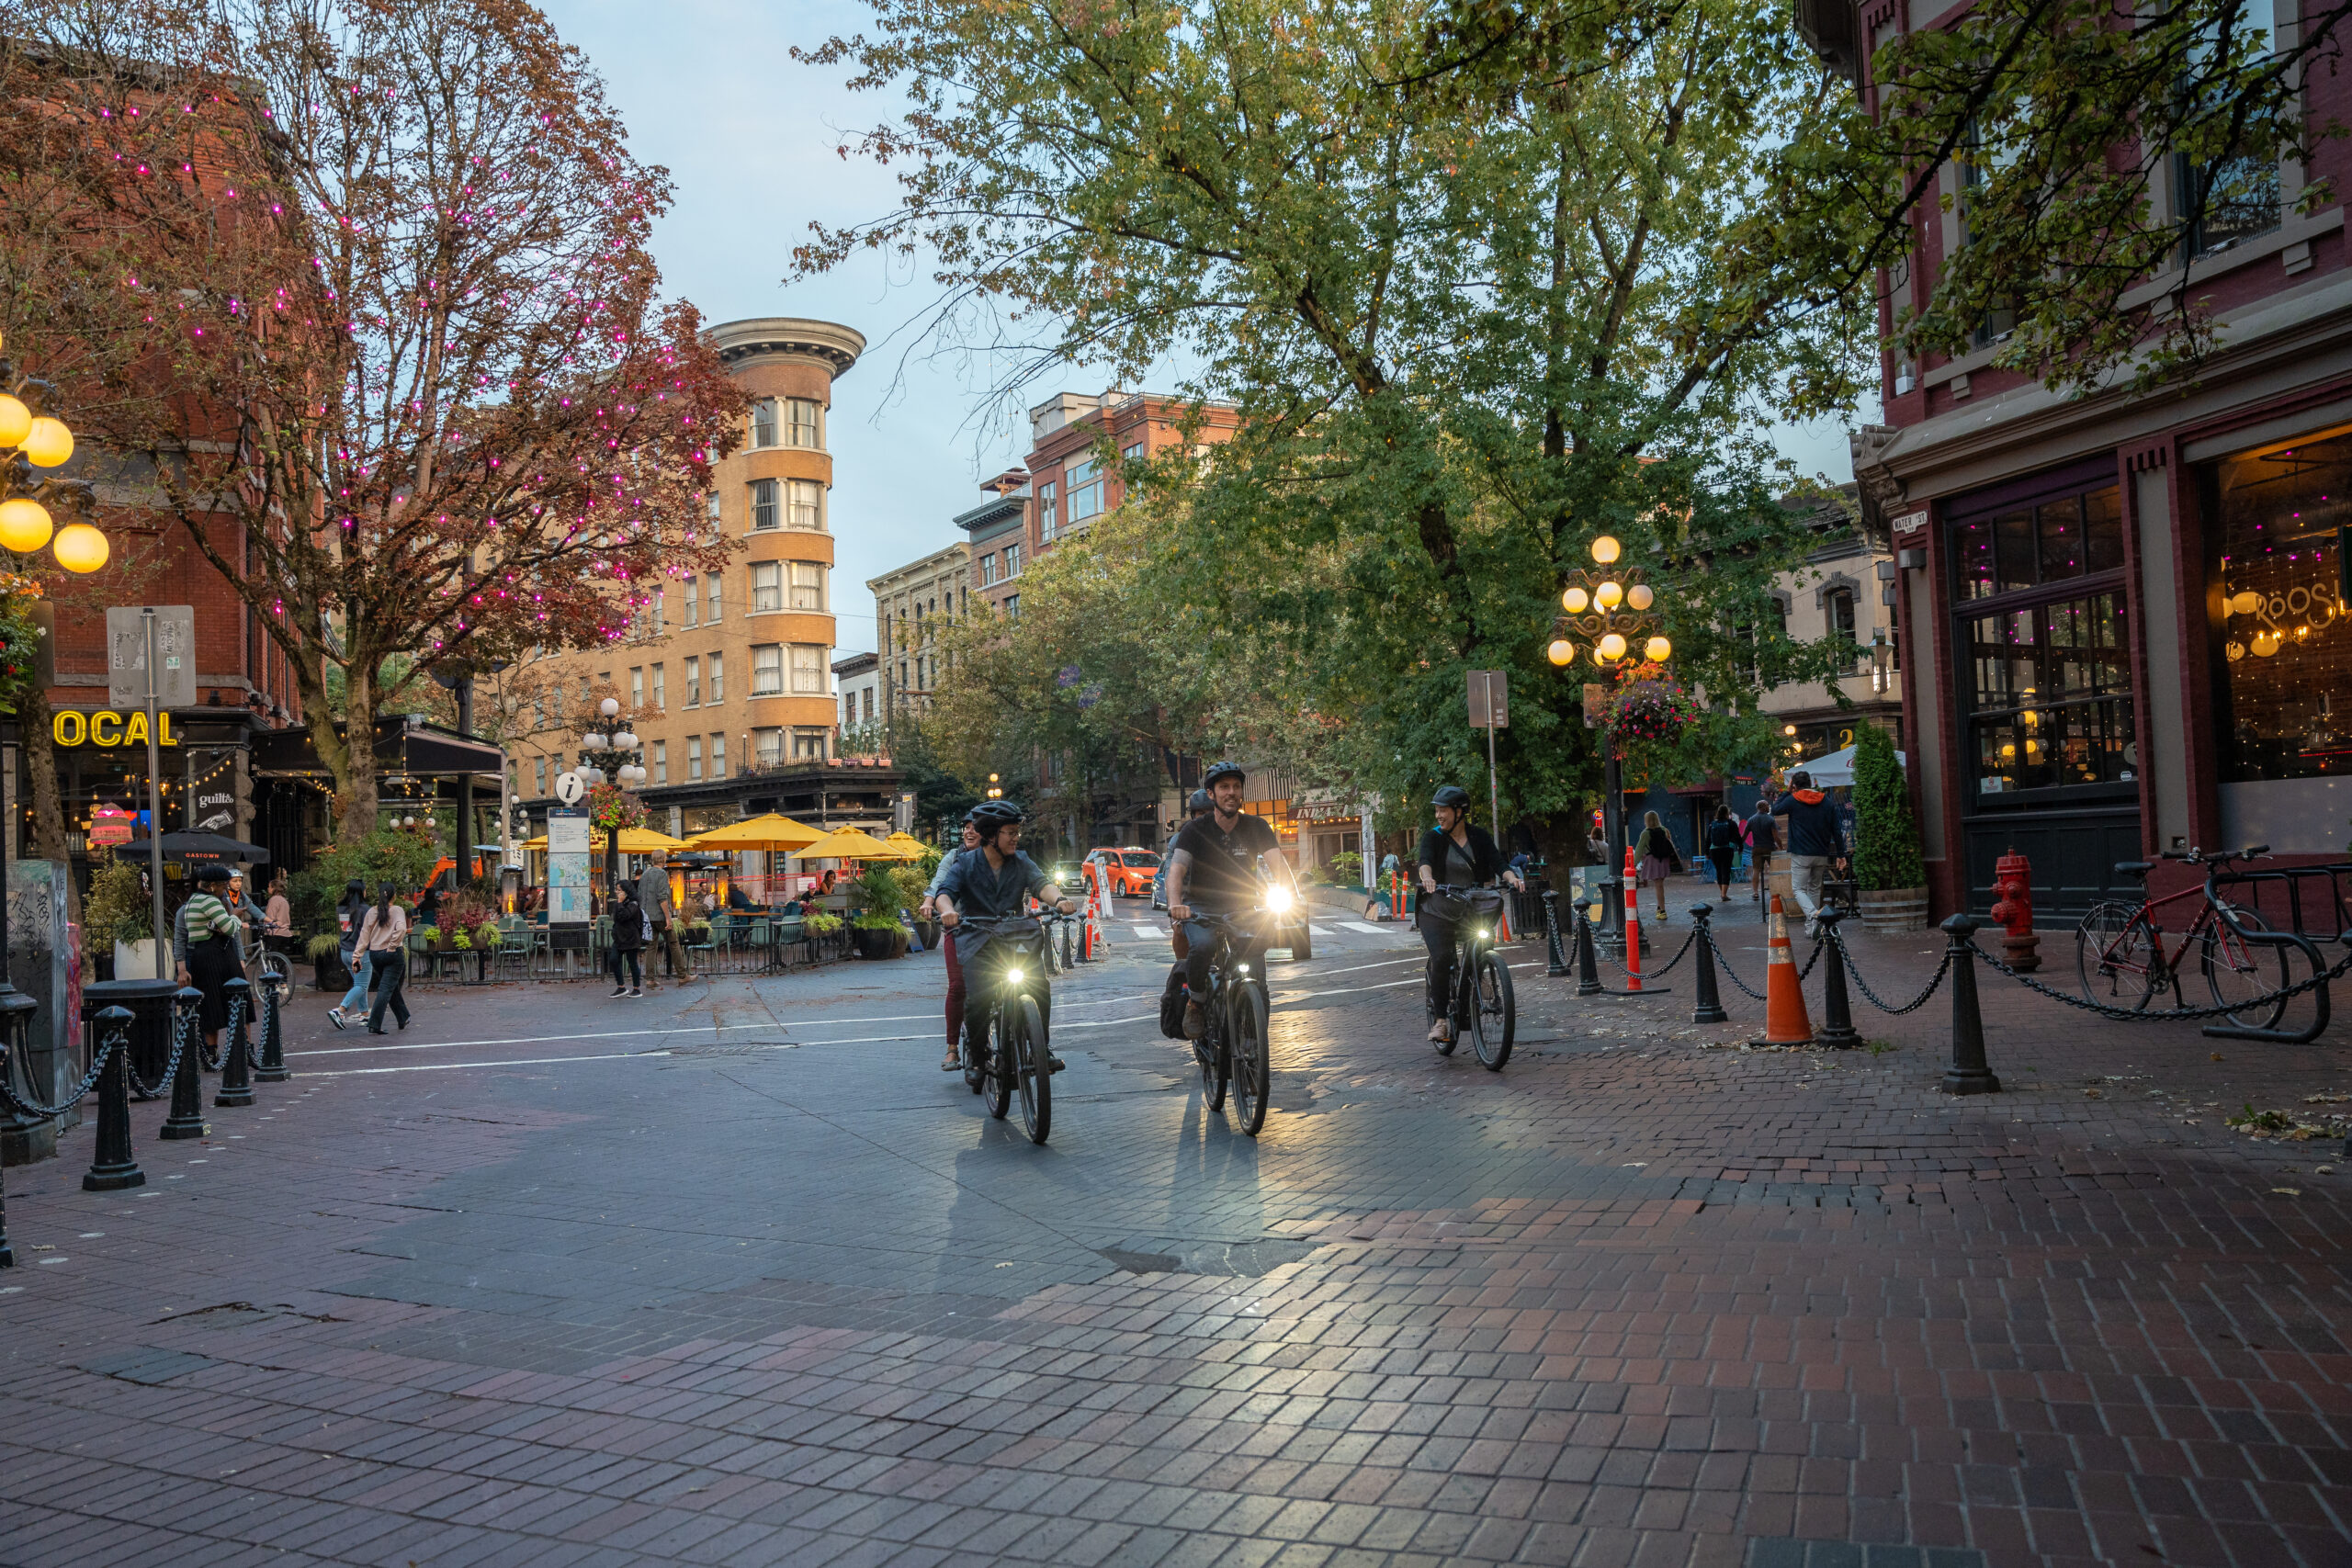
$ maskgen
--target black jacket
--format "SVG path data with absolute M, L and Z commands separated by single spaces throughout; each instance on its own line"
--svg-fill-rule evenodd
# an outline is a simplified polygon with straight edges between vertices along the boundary
M 1498 878 L 1505 868 L 1497 845 L 1491 835 L 1474 824 L 1466 829 L 1467 851 L 1473 862 L 1473 883 L 1483 886 Z M 1462 846 L 1452 845 L 1449 835 L 1432 827 L 1422 835 L 1417 857 L 1417 866 L 1429 866 L 1437 883 L 1459 886 L 1447 873 L 1447 851 L 1451 846 L 1458 851 Z

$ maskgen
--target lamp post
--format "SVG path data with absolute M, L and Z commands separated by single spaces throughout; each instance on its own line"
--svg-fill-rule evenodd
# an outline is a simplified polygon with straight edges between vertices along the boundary
M 1662 631 L 1663 616 L 1654 611 L 1658 599 L 1639 567 L 1618 568 L 1623 545 L 1613 536 L 1596 536 L 1589 547 L 1595 569 L 1579 569 L 1568 574 L 1547 649 L 1548 661 L 1564 671 L 1575 662 L 1578 651 L 1571 632 L 1587 638 L 1591 661 L 1605 672 L 1633 655 L 1634 639 L 1641 638 L 1640 657 L 1647 662 L 1663 663 L 1672 657 L 1672 644 Z M 1627 844 L 1623 818 L 1622 762 L 1604 738 L 1604 835 L 1609 844 L 1612 869 Z M 1623 932 L 1622 899 L 1604 900 L 1604 923 L 1611 933 Z
M 624 788 L 643 783 L 649 775 L 639 761 L 639 738 L 625 728 L 588 731 L 582 738 L 582 755 L 580 773 L 591 786 L 607 782 L 606 763 L 610 763 L 610 781 Z M 616 819 L 607 829 L 607 905 L 617 904 L 620 860 L 619 840 L 620 828 Z M 616 724 L 621 706 L 616 698 L 605 697 L 598 704 L 598 712 L 607 727 Z

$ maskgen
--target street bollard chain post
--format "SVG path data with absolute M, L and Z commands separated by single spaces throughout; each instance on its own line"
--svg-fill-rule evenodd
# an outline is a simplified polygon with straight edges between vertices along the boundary
M 1748 986 L 1724 957 L 1711 927 L 1705 936 L 1709 953 L 1714 964 L 1720 966 L 1723 976 L 1728 978 L 1738 990 L 1750 999 L 1760 1002 L 1765 999 L 1763 993 Z
M 254 1075 L 254 1082 L 276 1083 L 287 1081 L 292 1076 L 285 1064 L 281 997 L 279 987 L 274 980 L 266 980 L 263 987 L 263 1025 L 259 1058 Z
M 1816 915 L 1826 937 L 1816 951 L 1826 957 L 1824 1021 L 1815 1033 L 1815 1044 L 1832 1049 L 1851 1049 L 1862 1043 L 1862 1037 L 1853 1023 L 1847 987 L 1843 945 L 1838 935 L 1838 923 L 1845 917 L 1841 910 L 1825 908 Z
M 1564 947 L 1558 918 L 1558 892 L 1547 886 L 1542 896 L 1544 905 L 1547 953 L 1547 976 L 1565 976 L 1572 972 Z
M 95 1021 L 101 1042 L 97 1064 L 99 1101 L 93 1163 L 81 1181 L 85 1191 L 119 1190 L 145 1185 L 146 1179 L 136 1161 L 130 1140 L 128 1055 L 129 1033 L 134 1015 L 126 1008 L 112 1006 L 100 1010 Z
M 250 1046 L 245 1034 L 245 1023 L 251 990 L 251 983 L 240 975 L 225 982 L 223 988 L 229 997 L 229 1017 L 223 1039 L 220 1077 L 213 1108 L 243 1108 L 255 1103 L 250 1077 Z
M 1955 960 L 1953 951 L 1948 946 L 1941 957 L 1938 969 L 1919 993 L 1908 1002 L 1898 1005 L 1889 1004 L 1876 994 L 1853 961 L 1850 953 L 1843 944 L 1842 933 L 1833 932 L 1833 940 L 1838 943 L 1839 954 L 1850 981 L 1871 1004 L 1892 1016 L 1903 1016 L 1924 1007 L 1951 970 Z
M 159 1136 L 165 1140 L 201 1139 L 209 1135 L 209 1128 L 203 1116 L 202 1086 L 199 1066 L 199 1015 L 202 993 L 191 986 L 176 992 L 173 1004 L 174 1059 L 171 1107 Z
M 1999 1092 L 2001 1085 L 1987 1065 L 1973 956 L 1983 955 L 1973 941 L 1973 932 L 1984 923 L 1975 916 L 1960 912 L 1942 921 L 1952 956 L 1952 1060 L 1942 1083 L 1944 1091 L 1961 1096 Z
M 1699 948 L 1696 967 L 1696 1002 L 1692 1017 L 1693 1023 L 1713 1023 L 1728 1021 L 1728 1014 L 1721 1004 L 1713 956 L 1713 945 L 1710 919 L 1713 910 L 1712 906 L 1702 903 L 1689 907 L 1694 924 L 1694 937 Z
M 1599 977 L 1593 929 L 1586 908 L 1580 903 L 1575 911 L 1577 983 L 1574 994 L 1580 997 L 1600 994 L 1605 989 Z

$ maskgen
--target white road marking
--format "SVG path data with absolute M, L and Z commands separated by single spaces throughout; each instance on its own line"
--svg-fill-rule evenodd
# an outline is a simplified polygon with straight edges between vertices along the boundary
M 1380 925 L 1360 921 L 1343 921 L 1339 923 L 1349 930 L 1376 935 L 1388 934 L 1407 929 L 1400 922 L 1387 925 Z
M 1139 938 L 1148 941 L 1163 940 L 1169 934 L 1154 926 L 1137 924 L 1132 928 Z

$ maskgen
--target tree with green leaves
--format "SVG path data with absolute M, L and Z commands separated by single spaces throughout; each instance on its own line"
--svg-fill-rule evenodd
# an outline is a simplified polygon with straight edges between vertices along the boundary
M 1891 734 L 1873 724 L 1858 728 L 1853 757 L 1853 801 L 1856 812 L 1856 844 L 1853 858 L 1854 877 L 1861 889 L 1875 891 L 1918 888 L 1926 885 L 1919 836 L 1904 773 Z

